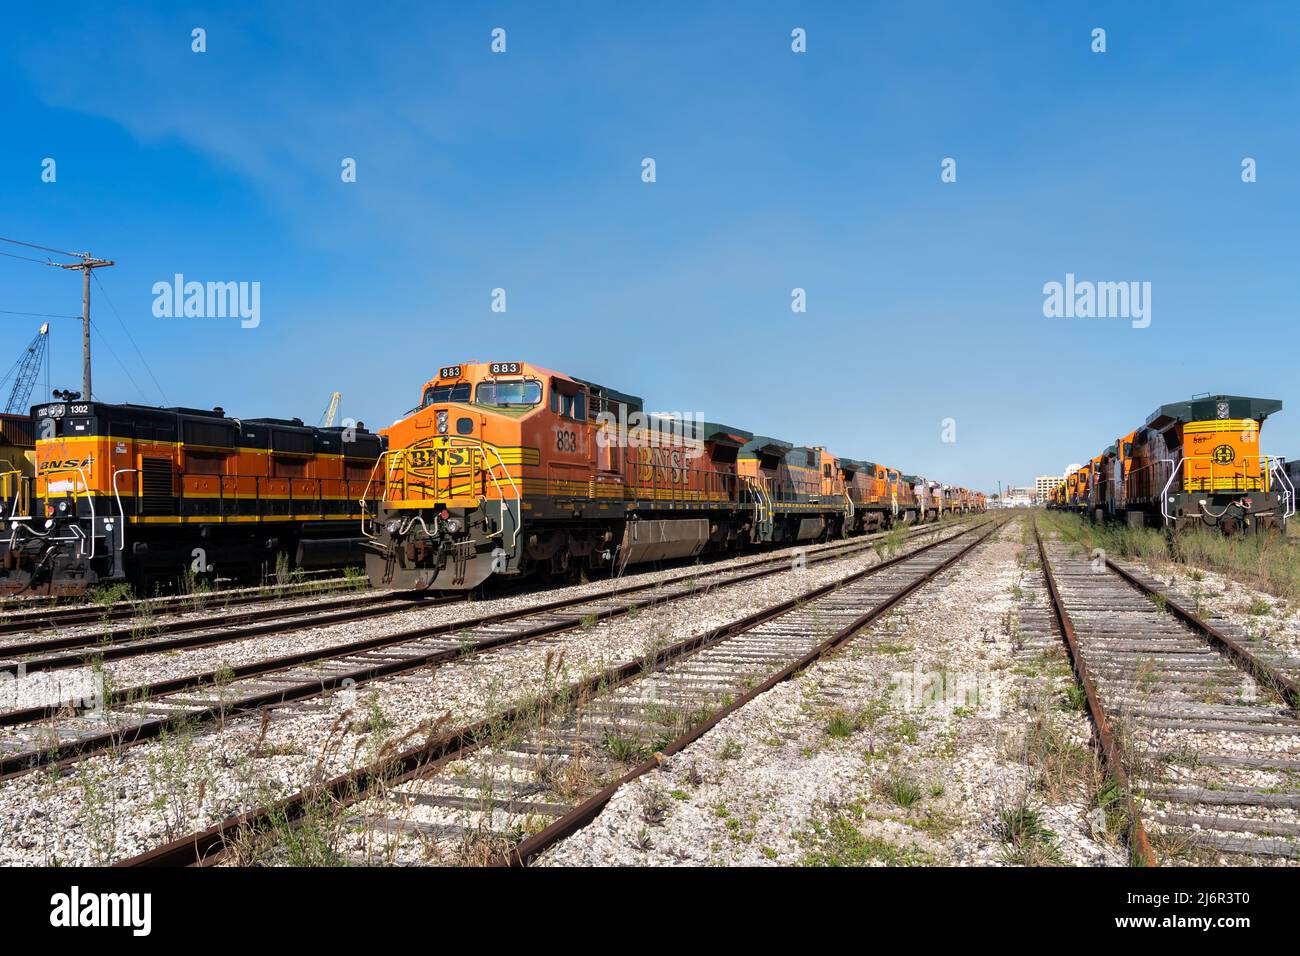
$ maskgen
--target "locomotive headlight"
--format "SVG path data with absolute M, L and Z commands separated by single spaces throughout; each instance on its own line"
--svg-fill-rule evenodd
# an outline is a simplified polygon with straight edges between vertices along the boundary
M 386 527 L 387 532 L 391 535 L 396 535 L 400 529 L 400 521 L 394 519 L 387 522 Z
M 461 530 L 461 523 L 455 518 L 450 518 L 445 521 L 445 527 L 448 533 L 455 534 Z
M 65 500 L 59 502 L 57 507 L 59 512 L 65 514 L 67 513 L 69 507 L 69 503 Z
M 439 434 L 447 434 L 448 430 L 448 410 L 438 410 L 436 416 L 437 430 Z

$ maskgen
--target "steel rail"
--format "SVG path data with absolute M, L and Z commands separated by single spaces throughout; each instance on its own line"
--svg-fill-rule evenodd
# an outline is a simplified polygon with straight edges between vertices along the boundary
M 138 616 L 144 607 L 151 613 L 180 614 L 192 609 L 195 595 L 173 595 L 101 607 L 84 605 L 15 610 L 0 607 L 0 613 L 9 615 L 0 619 L 0 635 L 42 630 L 52 628 L 130 619 Z M 317 592 L 328 593 L 347 589 L 347 579 L 336 578 L 282 586 L 270 585 L 278 590 L 273 593 L 238 594 L 217 590 L 206 592 L 206 599 L 233 606 L 289 599 L 304 596 L 315 596 Z
M 1140 815 L 1133 799 L 1128 777 L 1122 762 L 1122 754 L 1079 646 L 1071 618 L 1058 588 L 1046 550 L 1035 519 L 1033 529 L 1043 573 L 1054 615 L 1062 635 L 1076 678 L 1085 690 L 1089 713 L 1099 745 L 1100 752 L 1107 771 L 1123 793 L 1129 822 L 1128 835 L 1132 855 L 1142 866 L 1154 866 L 1158 864 Z
M 236 622 L 280 619 L 278 623 L 205 633 L 182 638 L 159 640 L 149 637 L 116 646 L 93 646 L 92 652 L 16 661 L 18 656 L 47 648 L 62 648 L 65 641 L 90 642 L 89 635 L 0 647 L 0 661 L 11 660 L 26 673 L 87 666 L 93 663 L 158 653 L 178 649 L 194 649 L 310 628 L 361 621 L 410 609 L 419 610 L 461 602 L 463 597 L 423 598 L 403 593 L 366 594 L 362 604 L 379 606 L 346 609 L 338 613 L 318 614 L 314 612 L 349 606 L 349 601 L 330 602 L 308 612 L 299 607 L 262 610 L 239 615 Z M 235 669 L 225 668 L 116 691 L 107 701 L 114 706 L 142 701 L 154 695 L 214 685 L 218 680 L 242 679 L 266 671 L 262 662 Z M 67 708 L 56 703 L 0 712 L 0 726 L 13 726 L 67 714 Z M 271 670 L 317 661 L 320 655 L 348 649 L 365 652 L 384 645 L 367 641 L 272 659 L 266 662 Z M 865 549 L 868 538 L 835 544 L 813 554 L 812 561 L 818 562 Z M 226 627 L 234 618 L 210 619 L 176 623 L 177 630 Z M 704 569 L 673 577 L 658 583 L 669 585 L 690 579 L 728 573 L 729 569 Z M 775 557 L 762 557 L 736 570 L 784 561 Z M 458 622 L 460 627 L 496 622 L 485 617 Z M 642 588 L 646 585 L 631 585 L 605 593 L 616 596 Z M 944 529 L 913 529 L 908 539 L 926 531 Z M 391 639 L 399 641 L 411 639 L 401 631 Z M 575 603 L 595 600 L 589 595 Z M 92 645 L 76 643 L 73 648 Z
M 170 622 L 149 627 L 143 635 L 138 629 L 125 629 L 0 645 L 0 660 L 17 662 L 20 657 L 53 651 L 86 649 L 87 653 L 28 659 L 21 661 L 27 672 L 83 666 L 90 660 L 106 661 L 181 648 L 194 648 L 310 626 L 342 622 L 395 612 L 413 607 L 433 607 L 450 602 L 433 599 L 422 600 L 389 593 L 366 593 L 309 606 L 301 605 L 246 611 L 238 614 Z M 212 632 L 171 640 L 160 639 L 170 634 L 184 634 L 204 630 Z M 230 628 L 260 623 L 264 626 L 241 628 L 237 631 L 217 632 L 216 628 Z M 267 623 L 310 616 L 310 620 L 276 625 Z M 342 609 L 343 614 L 329 614 Z
M 1224 652 L 1240 668 L 1246 671 L 1259 682 L 1273 689 L 1291 709 L 1300 709 L 1300 684 L 1285 675 L 1276 667 L 1260 659 L 1242 644 L 1159 590 L 1148 585 L 1132 573 L 1107 557 L 1105 565 L 1145 596 L 1153 599 L 1159 598 L 1166 610 L 1170 611 L 1192 630 L 1208 640 L 1211 645 Z
M 723 720 L 764 693 L 795 676 L 851 639 L 881 616 L 964 558 L 1005 524 L 1003 520 L 932 569 L 875 605 L 828 639 L 778 671 L 674 740 L 659 751 L 537 833 L 498 857 L 494 865 L 525 866 L 551 846 L 572 835 L 593 821 L 621 787 L 658 767 L 664 759 L 680 751 L 697 740 Z
M 300 629 L 359 621 L 412 609 L 426 609 L 466 601 L 466 596 L 457 594 L 434 597 L 412 592 L 363 592 L 351 597 L 321 603 L 309 608 L 298 605 L 243 612 L 232 616 L 200 618 L 157 625 L 141 636 L 136 629 L 44 639 L 0 646 L 0 667 L 6 661 L 20 663 L 27 673 L 85 666 L 92 662 L 116 660 L 172 650 L 199 648 L 264 636 L 287 633 Z M 18 662 L 19 657 L 51 651 L 86 649 L 86 653 L 30 658 Z M 838 543 L 822 552 L 861 549 L 862 539 Z M 165 634 L 192 634 L 188 637 L 163 640 Z M 238 625 L 250 625 L 236 630 L 216 631 Z M 757 563 L 776 559 L 758 558 Z M 0 713 L 0 726 L 6 722 Z M 711 573 L 707 570 L 690 574 Z
M 491 740 L 503 725 L 516 725 L 524 721 L 541 720 L 551 711 L 564 707 L 568 703 L 620 685 L 719 642 L 781 616 L 817 598 L 973 532 L 993 522 L 982 522 L 941 540 L 885 560 L 714 629 L 689 637 L 668 647 L 578 681 L 528 706 L 515 705 L 473 724 L 435 736 L 388 759 L 343 774 L 267 806 L 236 814 L 199 832 L 174 840 L 116 864 L 122 866 L 212 865 L 222 860 L 239 835 L 260 833 L 275 823 L 292 824 L 301 818 L 317 800 L 327 799 L 346 806 L 366 797 L 376 784 L 395 785 L 432 771 Z
M 119 749 L 149 740 L 183 725 L 209 722 L 271 706 L 311 698 L 344 688 L 449 662 L 467 653 L 464 647 L 445 648 L 304 681 L 230 701 L 219 700 L 206 706 L 80 737 L 76 741 L 11 753 L 0 758 L 0 782 L 43 766 L 62 766 L 106 749 Z M 218 688 L 233 682 L 311 663 L 315 663 L 493 624 L 531 617 L 702 578 L 729 575 L 728 570 L 715 568 L 658 580 L 625 585 L 615 589 L 369 638 L 115 691 L 107 701 L 111 706 L 147 702 L 155 696 L 193 689 Z M 578 628 L 582 619 L 552 621 L 517 632 L 475 642 L 468 650 L 475 654 Z M 53 704 L 0 712 L 0 726 L 15 726 L 58 716 L 64 710 Z M 655 595 L 594 613 L 593 620 L 602 620 L 698 594 L 692 590 L 662 597 Z M 730 586 L 778 573 L 788 567 L 788 557 L 755 562 L 758 568 L 725 577 L 715 587 Z M 873 547 L 872 541 L 864 539 L 843 548 L 827 549 L 807 558 L 807 564 L 839 559 Z M 968 528 L 910 553 L 919 553 L 972 530 Z

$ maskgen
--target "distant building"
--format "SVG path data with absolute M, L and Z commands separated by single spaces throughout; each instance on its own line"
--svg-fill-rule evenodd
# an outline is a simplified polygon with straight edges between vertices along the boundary
M 1035 482 L 1035 497 L 1038 502 L 1046 501 L 1049 496 L 1064 480 L 1064 476 L 1038 476 Z
M 1006 504 L 1010 507 L 1031 507 L 1034 503 L 1034 488 L 1028 486 L 1018 487 L 1011 486 L 1006 489 Z
M 1021 507 L 1031 507 L 1034 503 L 1034 490 L 1029 487 L 1007 487 L 1001 496 L 994 495 L 990 503 L 994 507 L 1002 508 Z

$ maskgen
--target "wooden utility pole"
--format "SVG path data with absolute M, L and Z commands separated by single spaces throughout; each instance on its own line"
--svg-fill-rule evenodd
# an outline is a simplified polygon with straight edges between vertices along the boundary
M 66 269 L 77 269 L 83 271 L 83 382 L 82 397 L 87 403 L 92 399 L 90 302 L 90 291 L 91 271 L 96 268 L 114 266 L 114 261 L 93 258 L 89 253 L 77 253 L 82 259 L 82 263 L 51 263 Z

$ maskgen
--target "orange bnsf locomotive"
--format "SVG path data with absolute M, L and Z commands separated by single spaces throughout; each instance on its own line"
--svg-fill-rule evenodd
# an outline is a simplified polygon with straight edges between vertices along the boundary
M 617 571 L 628 564 L 732 551 L 752 544 L 813 542 L 908 521 L 937 518 L 945 509 L 928 491 L 921 499 L 897 471 L 870 463 L 835 457 L 824 448 L 800 446 L 694 416 L 646 415 L 641 398 L 524 362 L 474 363 L 446 366 L 424 388 L 420 405 L 384 432 L 389 446 L 375 468 L 375 484 L 385 489 L 379 509 L 364 526 L 369 537 L 367 563 L 372 585 L 385 588 L 453 590 L 474 588 L 492 576 L 563 575 L 579 569 Z
M 1205 526 L 1227 531 L 1280 529 L 1295 512 L 1295 489 L 1281 458 L 1264 455 L 1259 444 L 1263 420 L 1283 407 L 1281 401 L 1228 395 L 1205 396 L 1157 407 L 1141 428 L 1123 435 L 1064 480 L 1050 499 L 1052 507 L 1077 511 L 1097 519 L 1112 518 L 1134 525 L 1167 526 L 1176 529 Z
M 362 428 L 312 428 L 294 420 L 228 418 L 220 408 L 211 411 L 74 401 L 34 407 L 35 471 L 5 503 L 0 519 L 0 593 L 77 594 L 100 582 L 129 582 L 141 593 L 174 586 L 187 577 L 255 582 L 277 567 L 326 567 L 361 562 L 360 501 L 382 449 L 381 438 Z

